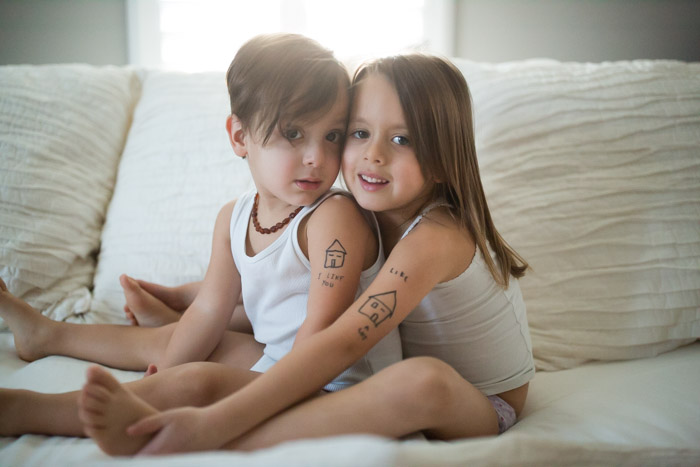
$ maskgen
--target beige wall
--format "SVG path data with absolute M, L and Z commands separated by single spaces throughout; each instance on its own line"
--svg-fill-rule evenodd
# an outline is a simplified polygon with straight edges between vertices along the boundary
M 567 61 L 596 61 L 634 59 L 677 59 L 687 61 L 700 61 L 700 1 L 696 0 L 457 0 L 456 55 L 479 61 L 502 61 L 540 57 L 552 58 Z
M 0 64 L 30 63 L 34 64 L 80 62 L 98 65 L 107 64 L 126 64 L 127 58 L 126 25 L 125 0 L 0 0 Z
M 594 61 L 648 58 L 661 58 L 700 61 L 700 0 L 446 0 L 446 6 L 452 1 L 455 12 L 455 55 L 481 61 L 501 61 L 537 57 L 577 61 Z M 127 45 L 126 0 L 0 0 L 0 64 L 82 62 L 97 64 L 123 64 L 128 61 Z

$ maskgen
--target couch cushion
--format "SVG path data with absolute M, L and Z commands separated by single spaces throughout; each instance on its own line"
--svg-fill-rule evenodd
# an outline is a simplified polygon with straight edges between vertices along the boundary
M 227 202 L 253 187 L 246 161 L 237 158 L 230 147 L 225 128 L 225 121 L 230 112 L 224 73 L 185 74 L 153 71 L 144 73 L 141 98 L 134 113 L 134 119 L 120 164 L 114 195 L 109 208 L 102 238 L 102 247 L 98 262 L 91 316 L 94 321 L 124 322 L 123 306 L 125 302 L 118 278 L 122 273 L 168 285 L 176 285 L 203 278 L 209 259 L 214 222 L 219 209 Z
M 590 360 L 613 360 L 651 356 L 688 343 L 700 336 L 700 108 L 700 65 L 668 61 L 644 61 L 592 64 L 561 63 L 541 60 L 489 65 L 456 60 L 471 86 L 475 110 L 478 155 L 490 208 L 501 233 L 528 260 L 533 269 L 521 282 L 526 300 L 536 362 L 539 369 L 569 368 Z
M 51 318 L 63 320 L 83 313 L 89 309 L 91 287 L 102 225 L 114 184 L 118 162 L 124 143 L 138 89 L 138 81 L 133 71 L 121 68 L 80 65 L 57 65 L 53 66 L 2 66 L 0 72 L 0 275 L 14 294 L 22 298 Z

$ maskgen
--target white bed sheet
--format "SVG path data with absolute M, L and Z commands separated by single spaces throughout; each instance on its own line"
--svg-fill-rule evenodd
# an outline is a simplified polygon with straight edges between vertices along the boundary
M 530 395 L 522 418 L 517 425 L 502 436 L 451 442 L 393 441 L 371 436 L 350 436 L 292 442 L 253 453 L 212 452 L 144 459 L 119 459 L 106 457 L 90 439 L 27 435 L 17 438 L 0 438 L 0 466 L 67 465 L 114 465 L 175 466 L 179 465 L 296 466 L 417 466 L 498 465 L 631 465 L 700 466 L 700 342 L 699 342 L 656 357 L 631 361 L 591 364 L 569 370 L 538 373 L 531 384 Z M 90 363 L 64 357 L 51 357 L 28 364 L 15 355 L 11 333 L 0 333 L 0 386 L 54 392 L 79 389 L 84 379 L 84 371 Z M 141 373 L 113 370 L 113 374 L 122 382 L 140 378 Z

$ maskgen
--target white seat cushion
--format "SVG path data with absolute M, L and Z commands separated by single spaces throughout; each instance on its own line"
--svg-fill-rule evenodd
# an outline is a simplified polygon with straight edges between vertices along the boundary
M 89 309 L 90 293 L 102 226 L 115 181 L 118 163 L 125 140 L 139 86 L 135 73 L 125 68 L 105 67 L 101 68 L 82 65 L 0 66 L 0 275 L 12 292 L 53 319 L 62 320 L 76 317 Z

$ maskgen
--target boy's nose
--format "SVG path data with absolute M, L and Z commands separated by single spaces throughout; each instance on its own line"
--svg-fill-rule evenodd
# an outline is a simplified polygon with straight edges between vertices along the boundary
M 318 167 L 322 165 L 325 157 L 325 154 L 323 148 L 317 145 L 312 145 L 305 150 L 303 161 L 304 165 L 314 167 Z

